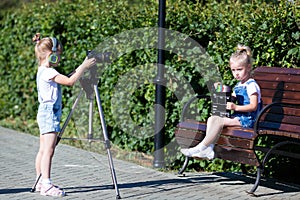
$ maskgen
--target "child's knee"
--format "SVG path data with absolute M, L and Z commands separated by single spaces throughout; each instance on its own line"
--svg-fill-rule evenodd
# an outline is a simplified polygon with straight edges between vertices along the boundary
M 208 120 L 208 124 L 209 122 L 212 123 L 220 123 L 220 125 L 223 121 L 223 118 L 219 116 L 218 116 L 213 115 L 209 117 Z

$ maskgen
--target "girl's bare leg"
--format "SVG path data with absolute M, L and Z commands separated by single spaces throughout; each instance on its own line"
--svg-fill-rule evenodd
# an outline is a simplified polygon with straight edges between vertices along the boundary
M 57 134 L 55 133 L 49 133 L 41 135 L 42 144 L 42 155 L 40 159 L 40 170 L 42 174 L 42 178 L 43 180 L 48 179 L 49 181 L 50 177 L 51 167 L 52 162 L 52 158 L 54 154 L 56 144 Z
M 40 143 L 39 150 L 36 156 L 35 165 L 37 177 L 41 174 L 41 161 L 43 154 L 44 145 L 43 142 L 44 144 L 43 140 L 44 142 L 42 135 L 40 137 Z
M 206 137 L 203 139 L 201 143 L 205 146 L 209 146 L 211 144 L 215 144 L 217 141 L 223 128 L 223 127 L 232 126 L 242 126 L 237 118 L 228 118 L 224 117 L 224 118 L 217 116 L 212 116 L 208 119 L 207 124 Z
M 207 124 L 206 135 L 205 137 L 199 145 L 202 143 L 202 145 L 206 146 L 206 147 L 210 145 L 210 144 L 214 144 L 218 138 L 220 133 L 222 130 L 224 125 L 224 121 L 225 119 L 221 117 L 217 116 L 212 116 L 208 118 Z
M 240 121 L 236 118 L 233 119 L 229 118 L 224 118 L 217 116 L 210 116 L 207 122 L 207 126 L 206 135 L 204 139 L 196 146 L 192 148 L 186 149 L 182 149 L 181 152 L 187 156 L 191 157 L 193 156 L 200 157 L 204 156 L 205 157 L 213 158 L 214 154 L 213 150 L 215 142 L 217 141 L 222 130 L 224 126 L 240 126 Z M 203 152 L 202 154 L 199 152 Z

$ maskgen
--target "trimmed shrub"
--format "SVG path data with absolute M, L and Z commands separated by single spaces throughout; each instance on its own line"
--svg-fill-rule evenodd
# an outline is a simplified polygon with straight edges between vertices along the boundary
M 100 1 L 64 0 L 53 2 L 40 0 L 24 4 L 19 8 L 2 12 L 1 21 L 0 63 L 1 63 L 0 78 L 1 85 L 0 92 L 0 119 L 8 126 L 38 135 L 35 119 L 38 104 L 35 79 L 37 67 L 31 38 L 36 32 L 40 32 L 43 36 L 55 36 L 61 41 L 64 47 L 63 58 L 57 70 L 66 75 L 80 65 L 86 55 L 86 50 L 95 48 L 107 38 L 132 29 L 157 26 L 158 10 L 158 1 L 128 1 L 124 0 L 118 1 L 104 0 Z M 228 60 L 238 43 L 246 44 L 252 48 L 254 57 L 254 66 L 270 66 L 294 68 L 299 68 L 300 47 L 299 14 L 296 10 L 300 3 L 293 3 L 272 1 L 268 3 L 260 0 L 255 0 L 250 2 L 229 0 L 225 1 L 210 0 L 206 1 L 197 1 L 169 0 L 167 4 L 166 28 L 187 35 L 199 43 L 207 52 L 218 67 L 224 83 L 233 86 L 235 82 L 228 67 Z M 110 65 L 103 66 L 103 72 L 99 82 L 99 88 L 108 128 L 112 142 L 122 148 L 150 153 L 154 151 L 153 136 L 142 138 L 133 137 L 132 133 L 123 130 L 118 123 L 126 123 L 126 121 L 116 121 L 113 117 L 112 92 L 116 86 L 120 77 L 136 67 L 157 62 L 157 53 L 155 49 L 144 49 L 129 52 L 119 57 Z M 152 124 L 154 119 L 149 113 L 153 108 L 155 96 L 155 88 L 153 83 L 147 82 L 135 90 L 128 105 L 131 118 L 136 124 L 141 126 Z M 193 67 L 190 63 L 182 59 L 173 52 L 166 52 L 166 68 L 180 74 L 191 83 L 196 93 L 204 94 L 208 92 L 205 81 Z M 167 144 L 174 139 L 174 128 L 179 120 L 183 102 L 178 100 L 173 92 L 167 88 L 166 97 L 166 115 L 165 140 Z M 201 161 L 201 169 L 210 170 L 234 170 L 237 166 L 217 160 L 213 162 Z M 71 88 L 63 87 L 64 96 L 63 100 L 64 106 L 64 120 L 78 92 Z M 207 102 L 199 102 L 195 107 L 203 111 L 199 118 L 204 119 L 208 116 L 210 109 Z M 170 159 L 170 167 L 177 168 L 182 160 L 182 156 L 178 154 Z M 68 132 L 69 136 L 75 136 L 83 130 L 75 122 L 71 126 L 75 129 Z M 84 113 L 87 108 L 81 107 L 77 112 Z M 82 116 L 81 123 L 85 122 L 88 117 Z M 154 77 L 157 71 L 151 71 Z M 135 127 L 128 127 L 129 131 Z

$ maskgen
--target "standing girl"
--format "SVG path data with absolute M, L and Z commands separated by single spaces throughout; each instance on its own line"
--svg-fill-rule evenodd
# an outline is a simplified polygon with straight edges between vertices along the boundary
M 88 68 L 97 62 L 94 58 L 84 60 L 82 64 L 77 68 L 72 76 L 68 77 L 57 72 L 53 67 L 56 67 L 59 63 L 63 48 L 59 41 L 55 38 L 46 37 L 46 38 L 40 39 L 40 34 L 38 33 L 31 39 L 36 42 L 35 49 L 35 53 L 39 63 L 36 82 L 37 81 L 38 96 L 39 106 L 37 116 L 37 120 L 40 132 L 40 146 L 36 158 L 35 166 L 36 168 L 37 177 L 41 174 L 43 174 L 35 190 L 40 192 L 41 195 L 50 196 L 64 196 L 65 192 L 57 186 L 54 186 L 50 178 L 51 165 L 56 145 L 57 138 L 57 134 L 60 130 L 60 122 L 62 111 L 62 105 L 61 103 L 62 97 L 60 85 L 65 85 L 72 86 Z
M 221 131 L 224 126 L 230 126 L 253 127 L 256 119 L 257 115 L 261 108 L 261 96 L 260 89 L 258 85 L 255 80 L 251 78 L 252 60 L 251 54 L 251 50 L 248 46 L 238 45 L 236 52 L 231 55 L 229 64 L 232 73 L 235 79 L 239 81 L 235 87 L 234 87 L 232 96 L 235 97 L 237 103 L 229 102 L 227 104 L 226 110 L 233 110 L 234 112 L 231 118 L 215 116 L 208 117 L 206 135 L 204 139 L 196 146 L 192 148 L 186 149 L 181 149 L 181 151 L 185 156 L 192 157 L 210 159 L 214 159 L 214 145 L 218 139 Z

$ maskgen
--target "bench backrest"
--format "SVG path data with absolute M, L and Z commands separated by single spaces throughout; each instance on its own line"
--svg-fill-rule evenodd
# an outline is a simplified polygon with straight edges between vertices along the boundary
M 254 70 L 254 78 L 258 83 L 260 85 L 263 104 L 265 106 L 272 103 L 277 102 L 287 103 L 295 105 L 295 107 L 287 107 L 280 105 L 270 108 L 268 112 L 261 118 L 265 121 L 260 125 L 263 127 L 267 127 L 275 130 L 284 132 L 283 135 L 287 132 L 291 133 L 293 138 L 300 138 L 300 69 L 267 67 L 259 67 Z

